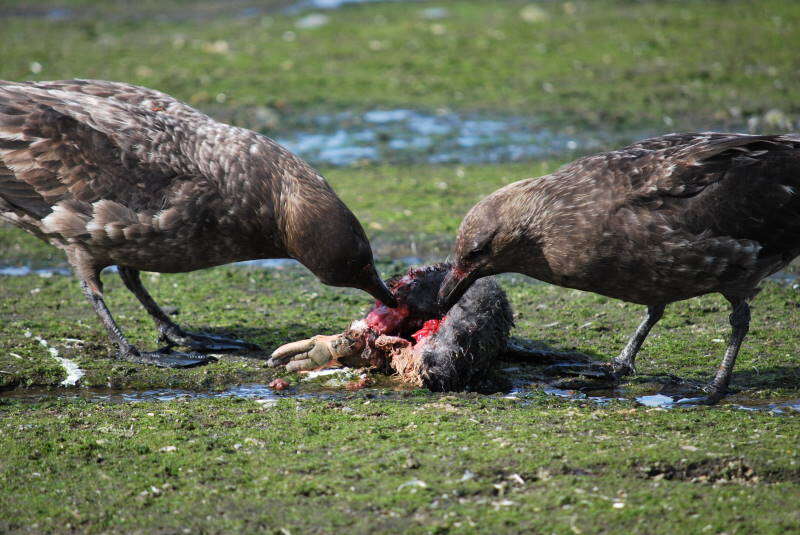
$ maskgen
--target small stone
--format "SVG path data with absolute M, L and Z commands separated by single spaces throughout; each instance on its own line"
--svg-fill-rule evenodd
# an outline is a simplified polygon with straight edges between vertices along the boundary
M 522 8 L 519 13 L 521 19 L 526 22 L 531 23 L 537 23 L 546 21 L 550 18 L 547 12 L 539 6 L 531 4 Z
M 311 29 L 320 27 L 326 25 L 329 21 L 329 17 L 323 14 L 319 13 L 312 13 L 296 21 L 295 27 L 301 29 Z
M 427 484 L 423 481 L 418 479 L 412 479 L 398 486 L 397 490 L 399 491 L 407 488 L 414 492 L 420 488 L 427 488 Z
M 449 14 L 448 10 L 444 8 L 440 7 L 430 7 L 432 8 L 427 8 L 420 11 L 420 15 L 424 18 L 430 20 L 436 20 L 446 18 Z
M 268 387 L 274 390 L 282 391 L 290 387 L 290 383 L 282 378 L 276 378 L 268 384 Z

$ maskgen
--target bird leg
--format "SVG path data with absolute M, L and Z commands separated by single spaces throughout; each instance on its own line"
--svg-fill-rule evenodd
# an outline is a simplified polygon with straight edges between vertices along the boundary
M 246 342 L 242 340 L 224 337 L 206 333 L 195 333 L 185 331 L 168 317 L 153 299 L 141 283 L 139 271 L 131 268 L 119 266 L 118 271 L 125 285 L 137 298 L 154 320 L 159 332 L 159 341 L 164 342 L 171 346 L 184 346 L 200 351 L 233 351 L 245 349 L 254 350 L 261 349 L 258 345 Z
M 662 317 L 665 309 L 665 305 L 656 305 L 648 307 L 646 316 L 619 355 L 612 360 L 612 366 L 615 376 L 619 378 L 623 376 L 630 375 L 635 373 L 635 357 L 652 328 Z
M 715 404 L 724 396 L 727 391 L 733 366 L 741 345 L 749 330 L 750 316 L 750 308 L 746 300 L 739 298 L 728 298 L 731 303 L 732 309 L 729 319 L 732 330 L 726 352 L 714 378 L 704 390 L 709 394 L 707 400 L 708 404 Z
M 164 349 L 153 352 L 140 351 L 127 340 L 113 318 L 104 301 L 102 293 L 102 285 L 98 278 L 91 284 L 85 280 L 81 280 L 81 287 L 112 339 L 119 347 L 117 356 L 119 359 L 142 364 L 150 364 L 162 367 L 173 368 L 189 367 L 204 364 L 216 360 L 212 357 L 191 353 L 173 353 L 168 349 Z

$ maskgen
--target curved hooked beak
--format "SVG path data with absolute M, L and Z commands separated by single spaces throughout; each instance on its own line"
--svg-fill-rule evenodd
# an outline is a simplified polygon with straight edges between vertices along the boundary
M 370 279 L 361 289 L 369 293 L 379 301 L 391 308 L 396 308 L 399 304 L 384 282 L 379 276 L 376 270 L 373 267 Z
M 479 278 L 477 270 L 465 272 L 453 266 L 446 276 L 440 288 L 438 296 L 438 303 L 443 314 L 445 314 L 455 305 L 474 282 Z

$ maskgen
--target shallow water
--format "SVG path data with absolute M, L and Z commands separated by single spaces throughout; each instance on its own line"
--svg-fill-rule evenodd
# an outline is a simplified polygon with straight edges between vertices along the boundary
M 335 10 L 350 5 L 374 3 L 385 3 L 390 2 L 394 3 L 401 2 L 408 2 L 419 3 L 426 0 L 301 0 L 294 3 L 283 11 L 288 14 L 295 14 L 302 11 L 315 10 Z
M 136 390 L 128 389 L 94 388 L 57 389 L 40 388 L 20 389 L 0 393 L 0 399 L 12 399 L 28 401 L 38 401 L 50 398 L 71 399 L 85 399 L 90 401 L 116 403 L 155 401 L 170 401 L 182 399 L 212 398 L 223 397 L 238 397 L 246 399 L 265 400 L 277 400 L 290 395 L 277 393 L 264 384 L 235 386 L 219 392 L 201 392 L 169 388 Z M 293 395 L 291 397 L 305 397 Z
M 352 369 L 330 369 L 307 375 L 287 390 L 277 391 L 264 384 L 256 383 L 232 386 L 220 391 L 194 391 L 171 388 L 145 389 L 141 390 L 101 388 L 41 388 L 19 389 L 0 392 L 0 399 L 19 400 L 33 402 L 51 399 L 83 399 L 88 401 L 111 403 L 164 402 L 196 399 L 232 397 L 253 400 L 263 405 L 272 405 L 283 399 L 327 399 L 351 397 L 353 393 L 343 386 L 361 376 Z M 628 401 L 647 407 L 662 409 L 672 409 L 702 406 L 704 398 L 679 395 L 670 395 L 662 392 L 635 396 L 628 394 L 625 389 L 608 385 L 586 390 L 562 388 L 538 381 L 530 381 L 529 372 L 534 374 L 543 367 L 520 364 L 502 369 L 513 386 L 505 392 L 490 395 L 525 402 L 527 398 L 541 393 L 578 402 L 590 402 L 603 405 L 616 401 Z M 721 402 L 717 407 L 753 411 L 761 411 L 785 415 L 800 415 L 800 399 L 789 398 L 774 400 L 746 399 L 734 394 Z M 380 379 L 381 386 L 361 389 L 359 395 L 387 399 L 401 399 L 407 396 L 411 387 L 388 378 Z M 580 375 L 588 370 L 570 363 L 573 375 Z
M 426 112 L 410 109 L 378 109 L 362 113 L 344 112 L 333 114 L 310 114 L 293 119 L 291 127 L 286 126 L 262 130 L 292 151 L 318 166 L 344 166 L 368 162 L 398 163 L 461 163 L 468 164 L 514 162 L 566 154 L 577 154 L 598 151 L 645 137 L 647 133 L 642 131 L 615 132 L 594 130 L 580 131 L 572 127 L 559 128 L 545 124 L 533 117 L 513 116 L 498 114 L 464 114 L 451 111 Z
M 40 268 L 34 268 L 30 265 L 15 265 L 13 266 L 0 266 L 0 276 L 20 276 L 37 275 L 43 278 L 48 278 L 54 275 L 69 275 L 70 273 L 69 269 L 60 267 Z
M 82 399 L 94 402 L 119 403 L 128 403 L 158 401 L 163 402 L 183 400 L 232 397 L 253 400 L 262 404 L 270 405 L 287 398 L 298 399 L 329 399 L 353 395 L 352 392 L 345 389 L 343 385 L 360 377 L 359 373 L 349 369 L 330 369 L 314 375 L 310 374 L 301 378 L 300 382 L 283 391 L 276 391 L 266 384 L 256 383 L 237 385 L 216 391 L 195 391 L 175 388 L 133 389 L 93 388 L 84 387 L 72 388 L 23 388 L 0 392 L 0 399 L 18 400 L 34 402 L 50 399 Z M 408 390 L 404 385 L 396 384 L 394 389 L 378 388 L 364 389 L 369 397 L 400 397 Z
M 246 19 L 281 13 L 291 16 L 314 10 L 321 11 L 331 11 L 354 5 L 378 3 L 422 3 L 427 0 L 301 0 L 263 3 L 250 0 L 232 0 L 228 2 L 199 2 L 195 5 L 167 5 L 162 11 L 144 10 L 140 9 L 135 2 L 131 2 L 129 10 L 117 5 L 112 12 L 115 19 L 129 19 L 138 20 L 146 17 L 158 20 L 201 20 L 223 16 L 229 16 L 242 19 Z M 38 6 L 33 3 L 0 7 L 0 16 L 10 16 L 42 19 L 54 22 L 67 21 L 95 17 L 98 11 L 91 6 L 74 6 L 65 0 L 62 6 Z
M 11 277 L 35 275 L 45 279 L 54 276 L 66 276 L 71 275 L 71 270 L 60 262 L 48 267 L 40 262 L 36 264 L 6 265 L 0 265 L 0 277 L 7 276 Z M 286 258 L 261 259 L 238 262 L 226 265 L 227 267 L 276 270 L 301 268 L 305 269 L 297 260 Z M 393 263 L 400 266 L 421 265 L 437 261 L 429 256 L 427 260 L 417 256 L 400 256 L 392 259 Z M 390 258 L 395 255 L 388 254 L 379 247 L 374 247 L 376 258 Z M 408 246 L 402 247 L 392 247 L 393 252 L 401 254 L 410 252 Z M 104 269 L 102 273 L 117 273 L 117 266 L 111 266 Z
M 638 404 L 646 407 L 666 409 L 685 408 L 702 406 L 705 399 L 704 397 L 687 397 L 680 395 L 670 395 L 658 393 L 635 396 L 626 395 L 625 389 L 615 389 L 604 391 L 602 395 L 590 394 L 575 390 L 569 390 L 552 387 L 541 388 L 545 393 L 559 397 L 578 401 L 583 400 L 589 401 L 599 404 L 606 404 L 612 401 L 634 401 Z M 742 399 L 734 394 L 720 402 L 719 407 L 730 407 L 743 410 L 754 411 L 763 411 L 778 414 L 795 414 L 800 415 L 800 399 L 788 398 L 789 399 L 770 400 Z M 519 396 L 536 391 L 531 389 L 518 389 L 514 395 Z

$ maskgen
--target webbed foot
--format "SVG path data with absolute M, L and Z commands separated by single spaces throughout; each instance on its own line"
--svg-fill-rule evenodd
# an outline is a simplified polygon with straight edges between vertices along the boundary
M 614 379 L 618 381 L 627 376 L 635 375 L 636 371 L 633 361 L 625 359 L 620 359 L 618 356 L 611 360 L 611 372 Z
M 230 338 L 207 333 L 198 333 L 188 332 L 176 326 L 171 326 L 161 330 L 159 341 L 174 346 L 188 347 L 198 351 L 220 351 L 257 350 L 261 349 L 258 345 L 238 339 Z
M 211 362 L 215 362 L 217 359 L 211 356 L 194 353 L 173 352 L 168 348 L 164 348 L 151 352 L 138 350 L 134 347 L 130 347 L 125 350 L 120 351 L 117 355 L 119 359 L 135 363 L 153 365 L 166 368 L 187 368 L 206 364 Z
M 728 389 L 726 385 L 720 385 L 713 381 L 700 389 L 707 394 L 706 398 L 701 403 L 708 405 L 715 405 L 728 393 Z

